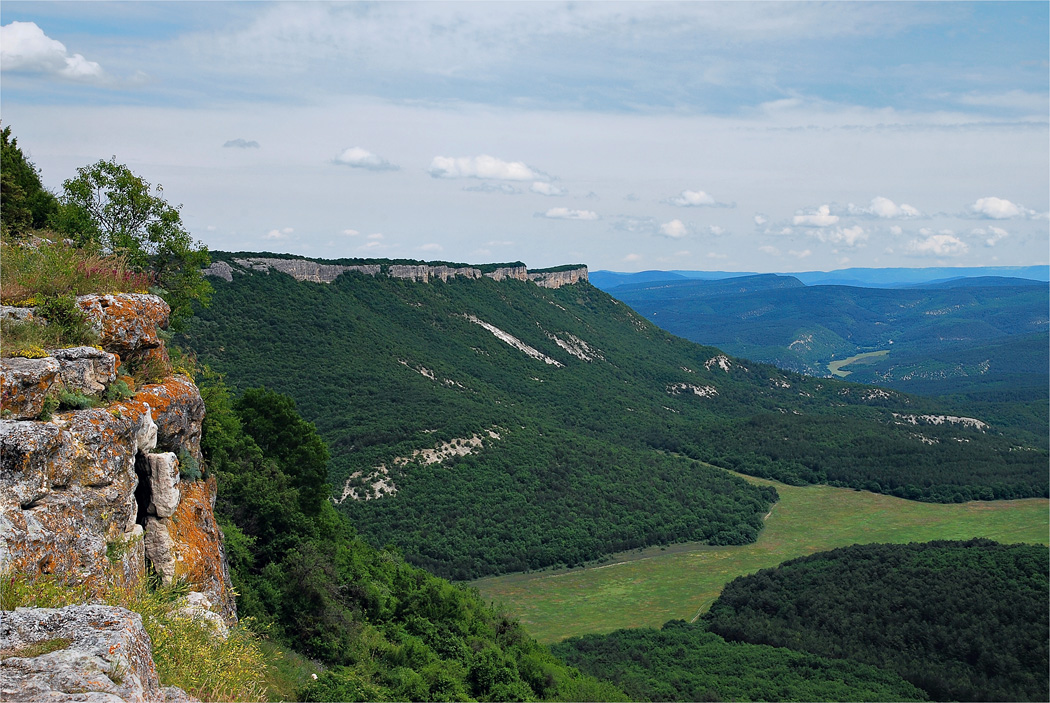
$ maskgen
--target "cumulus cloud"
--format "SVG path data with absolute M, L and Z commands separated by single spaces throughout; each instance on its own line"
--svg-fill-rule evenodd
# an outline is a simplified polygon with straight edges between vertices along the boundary
M 432 251 L 436 252 L 443 251 L 443 247 L 439 244 L 435 243 L 429 243 L 421 246 L 420 249 L 423 251 Z
M 669 199 L 668 202 L 674 205 L 685 207 L 708 206 L 712 206 L 718 203 L 712 196 L 701 190 L 694 191 L 690 190 L 683 190 L 680 194 Z
M 837 227 L 833 230 L 825 229 L 820 229 L 810 233 L 810 236 L 814 237 L 823 242 L 835 244 L 840 244 L 851 247 L 858 246 L 867 240 L 869 235 L 859 224 L 851 227 Z
M 659 233 L 664 236 L 675 239 L 679 239 L 686 236 L 689 232 L 688 228 L 681 220 L 675 219 L 668 222 L 661 224 L 659 228 Z
M 458 157 L 435 156 L 428 170 L 431 176 L 437 178 L 477 178 L 516 181 L 534 181 L 543 179 L 543 175 L 521 162 L 509 162 L 486 154 L 476 156 Z
M 351 167 L 375 171 L 386 171 L 399 170 L 398 166 L 375 154 L 360 147 L 355 146 L 346 149 L 334 158 L 334 163 Z
M 768 255 L 777 257 L 781 254 L 780 250 L 776 247 L 771 245 L 765 245 L 760 247 L 759 246 L 759 251 Z
M 976 236 L 985 238 L 985 245 L 989 247 L 993 247 L 1001 240 L 1009 235 L 1007 231 L 1001 228 L 993 226 L 989 226 L 987 230 L 983 228 L 976 228 L 971 230 L 971 234 Z
M 754 216 L 754 222 L 757 226 L 761 226 L 767 224 L 768 220 L 766 216 L 762 214 L 756 213 Z
M 729 258 L 727 254 L 718 253 L 714 252 L 710 252 L 705 256 L 709 259 L 718 260 L 723 260 Z
M 535 181 L 530 188 L 531 192 L 547 196 L 562 196 L 566 195 L 567 191 L 551 183 L 540 181 Z
M 623 262 L 635 262 L 640 260 L 643 258 L 638 254 L 634 253 L 630 253 L 623 258 Z
M 357 236 L 361 234 L 358 230 L 350 229 L 344 229 L 341 233 L 346 236 Z
M 921 215 L 919 209 L 907 204 L 898 204 L 888 198 L 882 196 L 878 196 L 872 199 L 868 207 L 859 207 L 850 203 L 848 207 L 850 214 L 890 219 L 917 217 Z
M 830 206 L 825 204 L 821 206 L 814 212 L 796 214 L 793 218 L 792 222 L 795 226 L 818 227 L 827 227 L 836 224 L 839 220 L 839 216 L 830 214 Z
M 242 138 L 235 139 L 226 141 L 223 145 L 224 148 L 239 148 L 243 149 L 260 148 L 259 142 L 252 140 L 246 140 Z
M 90 82 L 105 78 L 105 73 L 99 64 L 88 60 L 80 54 L 70 54 L 63 43 L 45 36 L 43 31 L 33 22 L 16 22 L 0 27 L 0 66 L 4 72 L 17 72 L 53 75 L 70 80 Z
M 792 256 L 796 258 L 801 259 L 806 258 L 812 255 L 812 251 L 810 249 L 800 250 L 791 250 L 787 253 Z
M 1008 200 L 996 197 L 985 197 L 977 200 L 970 208 L 973 213 L 980 217 L 991 219 L 1008 219 L 1018 217 L 1027 217 L 1037 214 Z
M 726 233 L 726 231 L 723 227 L 716 225 L 709 225 L 707 229 L 709 233 L 716 236 L 720 236 Z
M 585 220 L 596 220 L 600 218 L 596 212 L 587 210 L 576 210 L 563 207 L 551 208 L 541 216 L 552 219 Z
M 263 236 L 264 239 L 269 240 L 281 240 L 286 239 L 294 232 L 294 228 L 287 227 L 282 229 L 273 229 Z
M 921 255 L 944 256 L 956 256 L 964 254 L 969 250 L 968 245 L 957 237 L 949 230 L 943 230 L 938 233 L 934 233 L 926 227 L 919 231 L 923 238 L 911 240 L 907 246 L 907 250 L 913 253 Z

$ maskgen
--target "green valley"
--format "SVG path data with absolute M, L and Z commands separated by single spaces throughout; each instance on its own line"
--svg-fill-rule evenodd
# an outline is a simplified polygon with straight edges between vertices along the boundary
M 776 565 L 789 559 L 857 543 L 880 542 L 906 543 L 945 539 L 959 540 L 982 537 L 1005 543 L 1047 544 L 1050 531 L 1050 503 L 1043 499 L 938 505 L 919 503 L 867 492 L 824 486 L 790 486 L 760 479 L 749 480 L 775 486 L 781 498 L 768 517 L 757 541 L 749 545 L 717 547 L 693 544 L 633 551 L 616 555 L 604 564 L 577 569 L 516 574 L 474 581 L 484 598 L 504 604 L 539 640 L 552 643 L 571 636 L 636 627 L 658 627 L 672 619 L 691 620 L 708 609 L 726 584 L 734 578 Z

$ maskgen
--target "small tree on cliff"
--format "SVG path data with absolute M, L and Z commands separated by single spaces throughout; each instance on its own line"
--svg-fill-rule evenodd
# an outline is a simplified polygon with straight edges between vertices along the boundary
M 172 308 L 171 325 L 174 330 L 192 314 L 192 301 L 197 300 L 207 304 L 212 288 L 200 271 L 210 262 L 207 249 L 201 242 L 195 242 L 183 225 L 178 207 L 170 205 L 161 197 L 163 190 L 160 185 L 154 187 L 114 158 L 77 169 L 77 177 L 64 182 L 61 204 L 53 220 L 55 228 L 72 237 L 81 246 L 98 246 L 103 252 L 124 255 L 134 270 L 153 273 L 159 293 Z
M 5 230 L 15 235 L 24 235 L 31 229 L 44 227 L 57 206 L 55 197 L 43 187 L 36 167 L 25 155 L 17 143 L 17 138 L 11 136 L 11 126 L 0 128 L 0 220 Z

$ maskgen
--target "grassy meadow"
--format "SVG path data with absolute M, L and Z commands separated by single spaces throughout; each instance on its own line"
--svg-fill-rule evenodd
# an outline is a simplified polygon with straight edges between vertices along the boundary
M 900 543 L 983 537 L 1006 543 L 1048 543 L 1050 531 L 1050 503 L 1045 499 L 940 504 L 920 503 L 879 494 L 825 486 L 795 486 L 744 476 L 750 482 L 776 486 L 781 499 L 773 508 L 756 543 L 743 546 L 713 547 L 691 543 L 619 554 L 606 564 L 579 569 L 535 572 L 482 579 L 473 582 L 485 599 L 498 602 L 540 641 L 550 643 L 575 635 L 606 632 L 629 627 L 659 627 L 670 619 L 691 620 L 708 608 L 729 580 L 796 557 L 858 543 L 890 542 Z

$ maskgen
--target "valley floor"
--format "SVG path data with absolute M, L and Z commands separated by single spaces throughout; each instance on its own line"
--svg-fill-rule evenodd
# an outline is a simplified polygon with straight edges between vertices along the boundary
M 499 602 L 541 642 L 555 642 L 571 636 L 635 627 L 659 627 L 671 619 L 692 620 L 710 606 L 726 583 L 739 576 L 775 566 L 788 559 L 853 544 L 883 542 L 894 543 L 982 537 L 1005 543 L 1047 544 L 1050 531 L 1050 501 L 1042 499 L 946 504 L 919 503 L 879 494 L 825 486 L 797 487 L 742 475 L 753 483 L 775 486 L 780 495 L 756 544 L 720 547 L 691 543 L 651 548 L 617 555 L 608 563 L 580 569 L 545 571 L 481 579 L 472 583 L 486 600 Z

